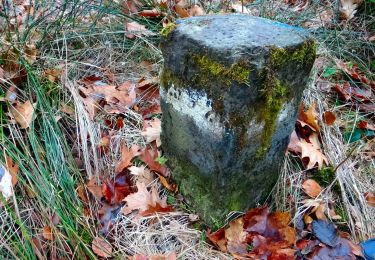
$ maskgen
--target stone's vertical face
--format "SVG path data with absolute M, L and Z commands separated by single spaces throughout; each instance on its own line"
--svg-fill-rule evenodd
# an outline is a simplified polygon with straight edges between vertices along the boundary
M 175 179 L 179 183 L 181 191 L 207 224 L 214 226 L 221 225 L 230 211 L 244 211 L 248 208 L 263 202 L 277 180 L 289 138 L 294 126 L 301 97 L 315 58 L 315 43 L 304 30 L 268 20 L 244 15 L 222 15 L 218 16 L 203 16 L 179 20 L 175 29 L 168 33 L 162 41 L 162 49 L 165 63 L 161 76 L 161 92 L 163 116 L 162 125 L 162 143 Z

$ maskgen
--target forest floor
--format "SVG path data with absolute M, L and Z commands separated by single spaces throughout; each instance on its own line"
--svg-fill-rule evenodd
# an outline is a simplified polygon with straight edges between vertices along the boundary
M 147 259 L 229 259 L 233 258 L 274 259 L 335 258 L 354 259 L 363 255 L 359 242 L 375 237 L 375 97 L 374 24 L 375 4 L 373 0 L 314 1 L 310 0 L 204 1 L 165 1 L 161 0 L 115 1 L 82 0 L 78 1 L 37 1 L 7 0 L 0 3 L 0 259 L 79 259 L 114 258 Z M 208 228 L 187 204 L 173 181 L 173 175 L 167 167 L 160 142 L 160 121 L 162 117 L 159 100 L 159 73 L 164 62 L 158 46 L 161 37 L 173 27 L 176 19 L 200 15 L 234 12 L 254 15 L 307 28 L 318 42 L 318 54 L 291 139 L 281 175 L 266 204 L 250 210 L 237 219 L 228 219 L 227 225 Z

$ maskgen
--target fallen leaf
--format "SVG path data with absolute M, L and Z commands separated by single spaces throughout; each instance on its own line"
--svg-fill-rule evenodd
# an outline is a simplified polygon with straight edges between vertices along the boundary
M 97 179 L 98 178 L 94 177 L 86 183 L 87 190 L 99 201 L 100 201 L 103 196 L 102 189 L 102 185 L 98 185 L 97 183 Z
M 296 131 L 294 130 L 291 135 L 287 150 L 296 154 L 298 154 L 302 152 L 302 149 L 300 143 L 301 142 L 298 136 L 297 135 Z
M 158 86 L 159 81 L 158 78 L 154 77 L 152 78 L 146 79 L 142 78 L 142 79 L 138 81 L 138 85 L 136 89 L 137 94 L 139 97 L 139 101 L 143 101 L 141 103 L 148 101 L 159 101 L 160 97 L 160 90 Z
M 123 200 L 128 204 L 122 210 L 124 214 L 128 214 L 132 212 L 134 210 L 139 210 L 143 211 L 147 210 L 149 205 L 153 204 L 151 193 L 147 190 L 146 184 L 139 182 L 136 183 L 137 188 L 137 192 L 129 195 Z
M 131 165 L 131 160 L 135 157 L 139 155 L 140 155 L 139 148 L 138 146 L 134 144 L 130 149 L 123 143 L 121 145 L 121 157 L 115 168 L 115 172 L 118 173 L 122 171 L 130 165 Z
M 302 187 L 305 193 L 309 196 L 313 198 L 315 198 L 321 193 L 322 189 L 320 185 L 315 181 L 311 179 L 307 179 L 307 180 L 303 182 Z
M 178 188 L 177 190 L 177 185 L 173 183 L 169 183 L 167 179 L 161 175 L 158 174 L 159 180 L 162 185 L 168 190 L 171 192 L 177 192 Z
M 314 258 L 312 259 L 356 259 L 352 252 L 352 249 L 350 245 L 348 240 L 338 237 L 337 238 L 338 243 L 334 246 L 333 247 L 329 246 L 316 246 L 314 252 Z
M 25 129 L 29 127 L 30 127 L 34 113 L 34 108 L 32 103 L 29 100 L 24 103 L 18 103 L 13 106 L 10 107 L 10 113 L 11 113 L 13 117 L 19 125 L 21 129 Z
M 336 246 L 339 243 L 339 239 L 336 228 L 333 223 L 327 221 L 321 220 L 314 220 L 312 223 L 312 230 L 314 235 L 323 243 L 332 247 Z
M 312 129 L 317 132 L 319 133 L 320 129 L 317 118 L 318 117 L 318 113 L 316 111 L 316 103 L 313 103 L 307 111 L 305 111 L 304 106 L 304 104 L 301 105 L 299 110 L 298 121 L 303 125 L 301 126 L 308 125 Z
M 102 95 L 104 96 L 104 100 L 108 102 L 108 103 L 119 104 L 123 106 L 130 107 L 135 103 L 136 98 L 135 85 L 130 82 L 125 82 L 118 87 L 111 85 L 102 86 L 98 85 L 93 85 L 92 87 L 93 91 L 90 93 L 93 95 Z
M 306 214 L 305 214 L 303 218 L 305 224 L 307 225 L 312 223 L 313 222 L 313 218 L 310 216 Z
M 140 1 L 129 0 L 125 0 L 127 1 L 122 1 L 122 8 L 124 13 L 127 14 L 133 14 L 138 13 L 138 9 L 137 5 L 140 5 L 139 7 L 141 7 L 141 4 L 138 2 Z
M 340 99 L 344 100 L 345 101 L 349 101 L 351 98 L 349 93 L 346 93 L 348 92 L 344 90 L 345 84 L 342 86 L 338 84 L 336 84 L 332 86 L 332 90 L 336 91 Z
M 184 8 L 179 5 L 175 5 L 175 11 L 177 15 L 181 18 L 185 18 L 190 17 L 190 15 L 188 11 Z
M 328 165 L 328 161 L 326 157 L 322 152 L 321 150 L 319 141 L 317 133 L 313 133 L 309 138 L 310 143 L 305 141 L 304 139 L 300 140 L 299 146 L 300 144 L 301 148 L 301 158 L 309 158 L 309 161 L 306 167 L 307 169 L 311 169 L 315 167 L 317 165 L 319 170 L 320 169 L 322 168 L 324 164 Z
M 115 222 L 120 213 L 121 209 L 121 205 L 110 205 L 106 203 L 103 203 L 103 207 L 102 207 L 98 210 L 98 214 L 100 222 L 100 233 L 102 234 L 106 234 L 112 229 L 113 225 Z
M 240 217 L 229 223 L 229 227 L 225 229 L 225 237 L 227 241 L 227 249 L 231 254 L 236 255 L 245 255 L 247 252 L 247 247 L 246 238 L 247 234 L 244 230 L 244 222 L 242 217 Z
M 27 61 L 31 64 L 32 64 L 36 61 L 37 57 L 38 51 L 35 45 L 33 44 L 25 44 L 24 50 L 25 54 L 25 57 Z
M 109 151 L 110 141 L 110 137 L 107 133 L 107 135 L 102 134 L 102 136 L 100 140 L 99 141 L 98 148 L 97 146 L 98 150 L 98 151 L 101 156 L 105 154 Z
M 348 241 L 348 242 L 350 246 L 352 253 L 355 255 L 363 258 L 363 255 L 361 246 L 357 244 L 355 244 L 349 240 Z
M 145 121 L 145 129 L 142 133 L 142 135 L 146 138 L 146 142 L 149 143 L 156 141 L 156 144 L 158 148 L 161 144 L 160 136 L 161 130 L 161 123 L 160 119 L 156 118 L 151 119 L 153 120 L 149 120 Z
M 102 238 L 98 237 L 95 237 L 92 243 L 92 249 L 93 251 L 97 256 L 106 258 L 111 257 L 112 253 L 112 247 L 110 243 Z
M 325 208 L 323 204 L 321 204 L 316 208 L 315 212 L 316 218 L 320 220 L 327 220 L 327 218 L 325 214 Z
M 371 192 L 366 192 L 364 195 L 366 200 L 368 204 L 369 205 L 373 207 L 375 207 L 375 195 Z
M 85 108 L 91 120 L 93 120 L 95 117 L 100 108 L 96 100 L 95 100 L 90 97 L 81 97 L 82 101 L 85 106 Z
M 142 149 L 141 154 L 139 157 L 141 160 L 147 164 L 151 171 L 155 171 L 161 174 L 165 177 L 168 177 L 170 173 L 168 168 L 164 165 L 162 165 L 158 162 L 156 160 L 158 157 L 158 153 L 156 148 L 154 147 L 152 148 L 146 148 Z
M 340 0 L 341 4 L 341 6 L 339 10 L 340 12 L 340 18 L 347 21 L 351 20 L 354 16 L 356 14 L 357 10 L 356 10 L 358 6 L 355 2 L 357 1 L 353 0 Z
M 155 103 L 148 106 L 145 106 L 140 109 L 139 113 L 142 114 L 143 118 L 147 118 L 153 116 L 151 115 L 160 114 L 162 113 L 161 107 L 158 101 Z
M 335 114 L 333 112 L 329 111 L 325 111 L 323 114 L 323 122 L 328 125 L 331 126 L 335 122 L 336 118 Z
M 124 171 L 119 173 L 115 176 L 114 180 L 108 180 L 102 184 L 102 194 L 103 194 L 106 201 L 107 202 L 112 205 L 113 204 L 117 204 L 121 203 L 123 199 L 133 192 L 133 183 L 131 179 L 131 177 L 128 171 Z
M 54 239 L 53 233 L 52 232 L 52 228 L 50 226 L 47 226 L 43 227 L 42 235 L 43 237 L 44 238 L 48 240 L 53 241 Z
M 368 122 L 361 120 L 357 125 L 358 128 L 361 129 L 365 130 L 366 129 L 370 130 L 375 131 L 375 125 L 371 124 L 368 123 Z
M 162 12 L 155 8 L 154 9 L 148 10 L 143 10 L 138 13 L 139 16 L 151 18 L 162 16 L 163 14 Z
M 146 166 L 142 166 L 138 167 L 136 166 L 132 166 L 128 168 L 131 174 L 137 176 L 137 181 L 144 183 L 147 185 L 150 185 L 154 180 L 154 176 L 149 169 L 146 168 Z
M 138 22 L 132 21 L 134 22 L 127 22 L 126 25 L 126 32 L 125 36 L 130 39 L 133 39 L 137 37 L 152 35 L 153 33 L 150 31 L 146 29 L 145 25 L 139 24 Z
M 166 210 L 171 211 L 171 206 L 168 206 L 166 202 L 167 197 L 160 198 L 156 188 L 152 187 L 150 193 L 147 189 L 146 185 L 141 182 L 137 182 L 136 184 L 138 191 L 127 196 L 124 200 L 127 204 L 123 209 L 122 212 L 126 215 L 130 213 L 135 210 L 139 210 L 140 214 L 145 213 L 150 214 Z
M 227 252 L 227 248 L 226 246 L 227 242 L 225 236 L 225 230 L 224 228 L 220 228 L 220 229 L 213 233 L 207 232 L 206 234 L 207 238 L 223 252 Z
M 13 162 L 12 158 L 11 158 L 6 155 L 5 154 L 6 162 L 6 167 L 8 171 L 12 177 L 12 185 L 13 187 L 17 184 L 18 180 L 17 174 L 18 175 L 19 168 L 17 164 Z
M 81 184 L 77 186 L 76 191 L 78 196 L 81 200 L 82 202 L 87 203 L 88 203 L 88 199 L 85 188 L 83 184 Z
M 45 69 L 42 74 L 42 76 L 46 78 L 49 81 L 53 83 L 57 82 L 61 76 L 62 72 L 62 70 L 60 69 Z

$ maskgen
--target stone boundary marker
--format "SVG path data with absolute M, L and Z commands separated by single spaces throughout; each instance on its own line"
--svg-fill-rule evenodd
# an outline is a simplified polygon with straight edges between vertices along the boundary
M 291 133 L 295 124 L 299 103 L 316 55 L 316 44 L 303 29 L 265 19 L 239 14 L 202 16 L 179 20 L 175 28 L 163 37 L 161 46 L 164 58 L 164 66 L 161 76 L 161 102 L 163 114 L 162 125 L 162 144 L 174 177 L 185 197 L 206 223 L 213 227 L 223 224 L 228 214 L 233 211 L 245 211 L 247 208 L 262 204 L 277 180 Z

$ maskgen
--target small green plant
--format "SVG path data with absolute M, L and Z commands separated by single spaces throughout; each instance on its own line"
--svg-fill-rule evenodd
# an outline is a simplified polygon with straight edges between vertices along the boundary
M 335 67 L 325 67 L 321 76 L 325 78 L 327 78 L 335 74 L 336 74 L 337 70 L 337 68 Z
M 162 165 L 166 165 L 164 164 L 169 160 L 165 157 L 163 156 L 159 156 L 154 160 L 157 162 Z
M 253 244 L 248 244 L 247 247 L 247 251 L 252 251 L 254 248 Z

